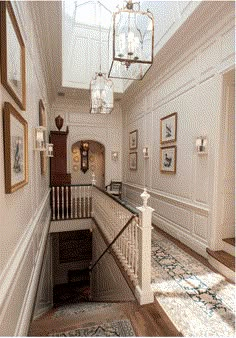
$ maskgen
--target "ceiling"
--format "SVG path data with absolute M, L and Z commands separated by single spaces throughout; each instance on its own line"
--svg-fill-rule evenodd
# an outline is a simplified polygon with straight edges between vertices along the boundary
M 72 39 L 76 34 L 67 34 L 63 37 L 64 26 L 63 21 L 66 17 L 72 19 L 77 23 L 81 18 L 84 24 L 88 24 L 98 30 L 100 18 L 97 5 L 97 12 L 92 11 L 97 3 L 101 3 L 102 11 L 101 20 L 103 32 L 111 27 L 112 15 L 118 5 L 122 8 L 123 0 L 107 0 L 93 1 L 79 0 L 76 2 L 73 0 L 66 0 L 65 2 L 59 1 L 35 1 L 29 2 L 36 26 L 38 38 L 37 39 L 41 53 L 42 63 L 49 93 L 48 93 L 51 103 L 55 100 L 58 95 L 73 99 L 89 99 L 89 85 L 94 71 L 99 71 L 98 66 L 98 53 L 93 52 L 94 44 L 92 39 L 89 47 L 79 55 L 75 55 L 75 40 Z M 122 96 L 123 88 L 122 80 L 114 79 L 115 92 L 114 95 L 115 100 L 119 100 Z M 154 2 L 141 1 L 140 7 L 145 3 L 145 12 L 147 9 L 147 4 Z M 106 56 L 102 62 L 108 63 L 108 59 Z M 91 67 L 88 72 L 88 59 Z M 67 58 L 67 65 L 62 61 Z M 91 21 L 94 16 L 97 22 Z M 91 62 L 89 55 L 94 56 Z M 74 61 L 79 58 L 80 64 Z M 77 33 L 76 40 L 81 37 Z M 96 64 L 91 66 L 94 59 Z M 75 9 L 75 2 L 78 7 Z M 69 45 L 69 49 L 65 50 Z M 83 83 L 80 82 L 83 78 Z
M 47 87 L 49 100 L 51 104 L 61 95 L 71 100 L 89 100 L 90 94 L 88 89 L 92 74 L 88 72 L 88 64 L 90 67 L 93 59 L 98 62 L 97 52 L 95 52 L 93 36 L 86 36 L 87 46 L 82 52 L 82 57 L 76 54 L 69 58 L 68 66 L 69 72 L 74 77 L 73 81 L 67 81 L 69 85 L 62 85 L 63 81 L 63 58 L 62 47 L 70 41 L 71 36 L 67 34 L 62 42 L 62 20 L 63 16 L 62 9 L 62 1 L 28 1 L 36 31 L 36 36 L 42 62 L 43 69 Z M 203 22 L 208 22 L 215 23 L 215 15 L 221 15 L 221 11 L 231 7 L 227 6 L 228 1 L 159 1 L 155 0 L 151 1 L 141 1 L 142 10 L 150 9 L 154 16 L 154 34 L 155 38 L 154 43 L 154 55 L 158 50 L 153 67 L 153 73 L 155 77 L 161 67 L 165 67 L 166 60 L 171 57 L 176 57 L 177 50 L 181 54 L 181 47 L 194 42 L 196 33 Z M 114 10 L 115 5 L 122 1 L 108 0 L 99 0 L 110 10 Z M 113 93 L 115 100 L 119 100 L 122 96 L 122 91 Z M 74 47 L 76 40 L 69 44 L 72 47 L 68 54 L 74 51 Z M 74 0 L 72 3 L 71 11 L 73 16 Z M 145 76 L 144 81 L 140 81 L 144 86 L 147 80 Z M 98 71 L 94 65 L 91 69 Z M 82 61 L 88 62 L 83 66 Z M 95 41 L 98 46 L 100 41 Z M 81 78 L 84 80 L 81 86 L 81 82 Z M 95 3 L 98 1 L 87 1 Z M 84 15 L 84 10 L 80 12 Z M 72 0 L 66 0 L 67 3 Z M 174 35 L 173 39 L 169 38 Z M 194 11 L 195 15 L 191 15 Z M 75 61 L 79 58 L 79 62 Z M 72 66 L 73 61 L 74 69 Z

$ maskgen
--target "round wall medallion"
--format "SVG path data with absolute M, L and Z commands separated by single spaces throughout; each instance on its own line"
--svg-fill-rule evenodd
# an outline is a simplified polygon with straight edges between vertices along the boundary
M 79 166 L 77 165 L 73 165 L 73 171 L 77 172 L 79 170 Z
M 73 159 L 74 162 L 79 162 L 80 159 L 78 155 L 76 156 L 74 156 Z

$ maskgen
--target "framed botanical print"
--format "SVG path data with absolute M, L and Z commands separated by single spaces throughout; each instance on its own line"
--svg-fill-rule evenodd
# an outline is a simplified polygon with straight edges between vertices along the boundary
M 137 152 L 133 152 L 129 154 L 129 166 L 130 170 L 137 170 Z
M 164 147 L 160 148 L 160 171 L 163 173 L 176 173 L 176 165 L 177 147 L 175 146 L 167 146 L 169 147 Z
M 0 45 L 1 82 L 8 92 L 19 106 L 21 110 L 26 110 L 26 82 L 25 59 L 25 47 L 15 15 L 10 1 L 0 1 L 0 20 L 1 24 Z
M 46 127 L 46 114 L 44 105 L 42 100 L 40 98 L 39 105 L 39 125 L 45 127 Z M 42 175 L 46 175 L 47 169 L 47 161 L 46 152 L 44 151 L 40 151 L 40 157 L 41 169 L 41 173 Z
M 4 105 L 4 120 L 4 150 L 5 172 L 5 193 L 12 193 L 22 187 L 28 183 L 28 125 L 26 120 L 15 109 L 10 103 L 6 102 Z
M 160 124 L 160 143 L 162 144 L 171 142 L 175 142 L 177 138 L 177 114 L 176 112 L 169 115 L 162 118 L 161 117 Z
M 135 130 L 129 133 L 129 148 L 130 150 L 135 149 L 137 148 L 138 144 L 138 130 Z

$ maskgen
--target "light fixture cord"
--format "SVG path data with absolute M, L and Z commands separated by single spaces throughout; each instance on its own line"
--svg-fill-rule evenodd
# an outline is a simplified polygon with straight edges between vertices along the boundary
M 99 2 L 98 1 L 99 5 L 99 30 L 100 46 L 100 51 L 99 49 L 100 57 L 100 61 L 99 59 L 100 63 L 100 73 L 102 73 L 101 58 L 102 60 L 101 55 L 101 50 L 102 40 L 101 25 L 101 3 Z

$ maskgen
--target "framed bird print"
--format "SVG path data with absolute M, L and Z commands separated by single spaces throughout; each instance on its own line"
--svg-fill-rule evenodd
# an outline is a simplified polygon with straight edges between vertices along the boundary
M 164 147 L 160 148 L 160 171 L 163 173 L 172 173 L 172 174 L 176 173 L 176 165 L 177 147 L 175 146 L 167 146 L 169 147 Z
M 176 112 L 169 115 L 162 118 L 161 117 L 160 124 L 160 143 L 162 144 L 171 142 L 175 142 L 177 138 L 177 114 Z
M 28 183 L 28 126 L 27 122 L 15 108 L 9 103 L 5 101 L 3 113 L 4 111 L 4 149 L 5 171 L 5 193 L 12 193 L 19 189 Z

